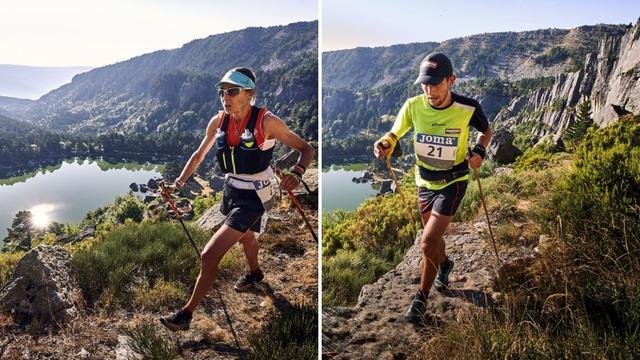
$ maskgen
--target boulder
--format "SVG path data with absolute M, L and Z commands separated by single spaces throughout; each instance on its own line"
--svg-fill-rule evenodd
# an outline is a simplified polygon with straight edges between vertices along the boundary
M 518 156 L 523 155 L 521 151 L 513 145 L 514 136 L 510 131 L 505 128 L 503 128 L 496 131 L 493 136 L 491 143 L 487 150 L 487 155 L 489 159 L 491 159 L 500 164 L 508 164 L 513 162 Z
M 392 180 L 384 180 L 381 184 L 380 190 L 379 191 L 377 195 L 382 195 L 396 191 L 395 190 L 395 185 Z
M 70 276 L 70 267 L 71 255 L 60 246 L 40 245 L 25 254 L 18 263 L 9 282 L 0 289 L 0 309 L 11 314 L 16 323 L 23 325 L 29 324 L 35 319 L 41 324 L 50 324 L 55 323 L 60 324 L 76 315 L 77 311 L 74 300 L 79 291 L 74 285 Z
M 85 225 L 76 236 L 72 236 L 64 235 L 61 236 L 56 239 L 56 243 L 61 244 L 59 243 L 66 244 L 72 244 L 83 240 L 87 238 L 95 236 L 96 226 L 94 225 Z
M 130 189 L 134 192 L 138 192 L 139 190 L 138 184 L 134 183 L 131 183 L 129 186 Z
M 148 180 L 147 185 L 148 189 L 155 190 L 153 191 L 158 190 L 159 187 L 157 183 L 157 180 L 152 178 L 153 179 L 149 179 L 149 182 Z
M 210 208 L 196 221 L 196 225 L 203 229 L 208 230 L 217 230 L 224 222 L 226 216 L 221 213 L 219 209 L 219 205 L 215 205 Z

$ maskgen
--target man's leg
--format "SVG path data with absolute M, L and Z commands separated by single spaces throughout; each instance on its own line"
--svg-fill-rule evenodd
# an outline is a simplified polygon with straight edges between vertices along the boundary
M 201 256 L 202 260 L 202 266 L 190 299 L 183 309 L 193 312 L 198 305 L 206 295 L 212 286 L 217 275 L 218 265 L 225 253 L 237 242 L 243 237 L 243 233 L 224 224 L 220 228 L 213 236 L 204 249 Z
M 431 211 L 424 212 L 426 213 L 421 214 L 421 218 L 423 227 L 423 231 L 431 215 Z M 446 260 L 446 256 L 445 247 L 442 247 L 441 257 Z
M 242 243 L 245 256 L 247 260 L 249 267 L 249 271 L 253 272 L 257 271 L 259 267 L 258 262 L 258 244 L 255 235 L 253 231 L 249 230 L 243 236 L 240 241 Z
M 445 260 L 445 245 L 443 240 L 443 236 L 447 228 L 451 221 L 452 217 L 443 215 L 433 211 L 425 218 L 423 214 L 423 223 L 426 222 L 421 238 L 421 247 L 423 255 L 422 259 L 420 289 L 426 295 L 432 286 L 438 270 L 438 266 Z

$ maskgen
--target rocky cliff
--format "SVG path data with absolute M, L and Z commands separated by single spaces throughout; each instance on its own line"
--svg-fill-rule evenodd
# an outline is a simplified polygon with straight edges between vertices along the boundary
M 567 127 L 575 122 L 579 107 L 585 100 L 590 103 L 593 121 L 600 126 L 609 124 L 626 112 L 638 113 L 640 100 L 638 85 L 640 60 L 639 23 L 632 26 L 603 25 L 578 27 L 570 30 L 548 29 L 525 32 L 482 34 L 446 41 L 439 44 L 430 43 L 412 44 L 383 48 L 342 50 L 323 54 L 323 104 L 323 127 L 325 142 L 365 133 L 374 135 L 388 131 L 390 121 L 406 98 L 418 94 L 420 90 L 411 84 L 421 55 L 433 51 L 443 51 L 452 58 L 458 79 L 452 91 L 477 99 L 481 104 L 494 129 L 505 128 L 517 136 L 529 136 L 533 144 L 549 133 L 560 136 Z M 370 62 L 373 74 L 363 74 Z
M 574 72 L 563 73 L 556 75 L 552 86 L 536 90 L 511 100 L 508 106 L 495 117 L 496 126 L 504 126 L 513 129 L 518 125 L 527 122 L 535 124 L 530 130 L 537 139 L 549 134 L 560 136 L 565 129 L 576 120 L 577 108 L 582 101 L 590 101 L 593 121 L 600 126 L 605 126 L 615 121 L 626 112 L 636 113 L 640 112 L 640 90 L 638 89 L 640 77 L 640 20 L 622 36 L 608 35 L 600 40 L 597 52 L 587 54 L 582 68 Z

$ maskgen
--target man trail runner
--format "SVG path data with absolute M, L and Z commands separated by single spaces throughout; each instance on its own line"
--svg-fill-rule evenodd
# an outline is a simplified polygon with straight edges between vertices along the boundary
M 212 286 L 217 274 L 218 264 L 226 252 L 238 241 L 242 244 L 250 270 L 238 280 L 234 288 L 241 291 L 263 280 L 264 276 L 258 265 L 258 246 L 254 232 L 259 232 L 262 214 L 271 206 L 273 196 L 270 180 L 275 175 L 270 165 L 276 140 L 300 152 L 298 163 L 281 178 L 280 187 L 287 191 L 295 189 L 314 156 L 314 149 L 297 135 L 290 131 L 284 122 L 266 109 L 254 106 L 256 91 L 256 76 L 248 67 L 238 67 L 228 71 L 216 85 L 224 110 L 212 118 L 208 125 L 205 138 L 186 164 L 181 174 L 174 183 L 176 189 L 181 189 L 215 143 L 217 147 L 216 156 L 219 166 L 226 175 L 220 211 L 227 216 L 225 221 L 208 242 L 201 254 L 202 266 L 190 299 L 182 309 L 174 314 L 162 317 L 161 322 L 171 330 L 185 330 L 189 328 L 193 312 Z
M 476 169 L 482 165 L 492 135 L 492 131 L 478 101 L 453 93 L 451 89 L 456 79 L 450 59 L 442 53 L 432 53 L 425 57 L 421 63 L 418 77 L 414 84 L 420 84 L 423 94 L 408 99 L 401 108 L 390 131 L 374 143 L 374 154 L 379 159 L 391 156 L 399 138 L 412 129 L 416 163 L 415 180 L 418 187 L 419 209 L 424 228 L 420 240 L 422 252 L 421 275 L 420 286 L 405 316 L 406 320 L 413 322 L 421 321 L 426 312 L 427 297 L 432 284 L 440 291 L 447 290 L 449 282 L 448 278 L 455 263 L 446 256 L 443 236 L 465 193 L 468 181 L 469 167 Z M 470 158 L 467 155 L 467 142 L 471 125 L 480 132 Z

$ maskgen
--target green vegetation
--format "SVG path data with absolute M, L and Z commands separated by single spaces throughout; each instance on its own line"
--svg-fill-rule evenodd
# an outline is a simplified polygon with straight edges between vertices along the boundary
M 24 256 L 25 252 L 21 251 L 9 253 L 0 253 L 0 287 L 6 283 L 10 278 L 16 266 L 20 259 Z
M 393 259 L 397 261 L 389 261 L 374 255 L 363 249 L 351 250 L 343 249 L 339 249 L 334 255 L 330 256 L 323 255 L 323 304 L 330 306 L 334 305 L 345 306 L 354 304 L 363 286 L 374 282 L 383 275 L 394 267 L 400 260 L 402 252 L 398 251 L 398 259 Z M 401 249 L 406 251 L 406 248 Z
M 116 303 L 125 307 L 132 305 L 132 292 L 137 280 L 141 279 L 152 287 L 159 281 L 175 282 L 187 288 L 198 275 L 200 260 L 179 224 L 144 222 L 140 223 L 128 222 L 106 233 L 103 239 L 90 248 L 78 251 L 73 257 L 72 263 L 73 272 L 86 300 L 91 304 L 97 301 L 103 293 L 107 292 Z M 197 228 L 189 226 L 189 231 L 201 249 L 210 236 Z
M 534 62 L 545 67 L 547 67 L 565 61 L 571 54 L 569 50 L 563 47 L 553 47 L 548 51 L 538 56 L 534 57 Z
M 295 304 L 286 308 L 284 311 L 274 314 L 272 319 L 258 331 L 249 336 L 250 352 L 247 359 L 303 359 L 314 360 L 318 358 L 317 346 L 318 342 L 318 310 L 316 306 L 304 304 Z
M 162 333 L 158 333 L 156 326 L 153 321 L 149 319 L 145 319 L 138 324 L 131 328 L 124 330 L 124 334 L 130 338 L 129 345 L 134 352 L 141 355 L 144 359 L 155 360 L 164 360 L 173 359 L 177 357 L 180 351 L 178 338 L 172 335 L 169 340 L 165 338 Z
M 32 216 L 32 212 L 23 210 L 17 213 L 12 221 L 11 228 L 8 229 L 8 235 L 3 239 L 4 245 L 1 252 L 27 251 L 31 249 L 32 242 L 37 233 L 37 231 L 33 223 Z
M 388 271 L 399 262 L 406 251 L 413 243 L 419 226 L 416 222 L 418 217 L 414 204 L 417 200 L 417 193 L 412 176 L 406 176 L 401 183 L 402 191 L 411 207 L 413 218 L 410 222 L 406 207 L 397 195 L 377 197 L 368 200 L 356 210 L 349 213 L 341 211 L 323 215 L 323 302 L 328 305 L 345 305 L 354 303 L 362 285 L 373 282 L 382 274 Z
M 566 128 L 563 134 L 563 138 L 567 143 L 569 145 L 574 147 L 586 136 L 588 129 L 594 126 L 591 109 L 591 101 L 586 97 L 578 106 L 578 110 L 575 116 L 575 121 Z
M 142 221 L 146 208 L 143 202 L 139 200 L 136 196 L 131 194 L 116 197 L 113 203 L 97 209 L 86 214 L 85 217 L 81 223 L 81 225 L 87 224 L 104 225 L 111 224 L 111 225 L 124 223 L 128 219 L 138 222 Z
M 556 166 L 561 162 L 566 159 L 569 155 L 552 142 L 550 137 L 548 137 L 533 147 L 527 149 L 524 154 L 517 158 L 514 168 L 516 172 L 521 172 L 524 170 L 541 170 L 552 166 Z
M 640 272 L 640 131 L 640 116 L 597 130 L 590 130 L 576 151 L 575 162 L 568 158 L 551 166 L 522 169 L 517 173 L 521 191 L 517 200 L 528 202 L 530 206 L 522 215 L 550 237 L 540 248 L 540 255 L 526 264 L 505 266 L 495 287 L 504 295 L 504 301 L 500 306 L 470 315 L 464 321 L 451 324 L 428 335 L 432 339 L 421 350 L 430 354 L 436 359 L 450 358 L 452 352 L 462 359 L 483 358 L 496 359 L 515 358 L 616 359 L 632 359 L 640 356 L 640 283 L 636 275 Z M 514 232 L 503 224 L 497 224 L 505 239 L 515 239 Z
M 198 196 L 194 201 L 193 209 L 195 218 L 198 218 L 204 214 L 208 209 L 217 204 L 221 201 L 222 197 L 222 192 L 219 192 L 211 196 Z

